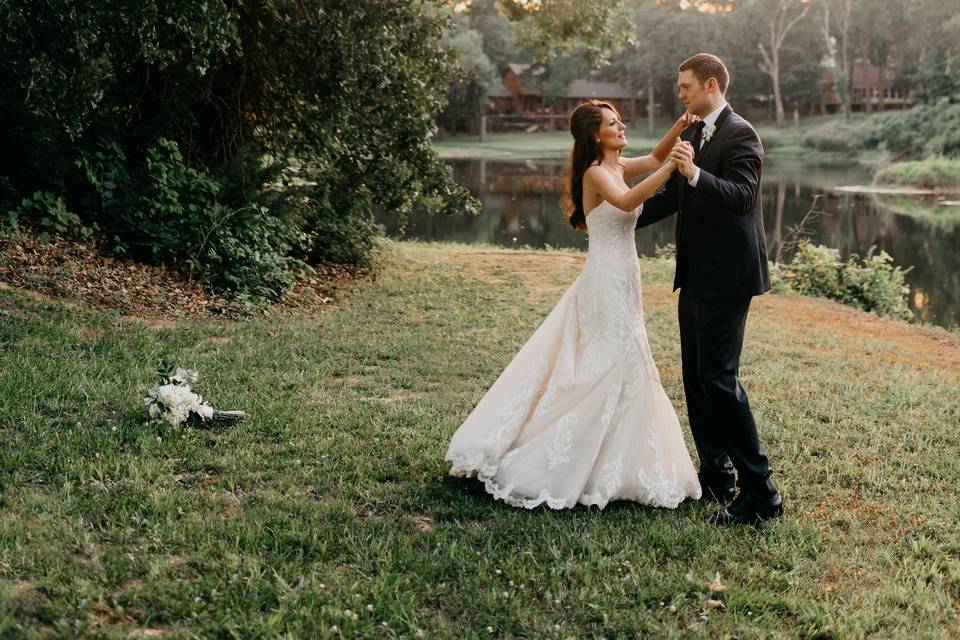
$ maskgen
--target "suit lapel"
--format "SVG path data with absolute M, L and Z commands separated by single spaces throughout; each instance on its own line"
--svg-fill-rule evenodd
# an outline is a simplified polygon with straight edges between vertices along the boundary
M 711 142 L 715 139 L 724 123 L 732 112 L 732 109 L 728 103 L 718 116 L 715 122 L 715 130 L 709 141 L 705 142 L 700 150 L 695 149 L 694 163 L 700 166 L 700 161 L 711 145 Z

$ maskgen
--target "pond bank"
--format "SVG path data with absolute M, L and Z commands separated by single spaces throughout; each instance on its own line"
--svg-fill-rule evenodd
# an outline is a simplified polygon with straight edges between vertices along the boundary
M 853 254 L 865 256 L 873 245 L 891 255 L 899 267 L 912 268 L 906 279 L 912 290 L 910 304 L 918 320 L 949 327 L 960 324 L 960 281 L 955 277 L 960 270 L 960 207 L 946 205 L 950 200 L 926 196 L 903 196 L 845 193 L 836 187 L 870 184 L 871 173 L 860 166 L 848 164 L 813 164 L 772 158 L 765 163 L 762 186 L 764 221 L 769 256 L 776 256 L 785 244 L 789 246 L 792 230 L 803 222 L 811 242 L 840 250 L 842 260 Z M 571 229 L 564 219 L 562 197 L 565 188 L 566 166 L 561 158 L 534 160 L 448 159 L 456 181 L 469 189 L 482 203 L 482 212 L 475 216 L 431 216 L 414 210 L 404 221 L 387 212 L 377 218 L 391 237 L 420 240 L 491 243 L 514 248 L 586 248 L 586 236 Z M 637 249 L 641 255 L 655 255 L 657 247 L 674 241 L 674 225 L 668 221 L 637 232 Z
M 783 164 L 795 163 L 810 166 L 855 164 L 870 170 L 877 188 L 899 188 L 954 193 L 960 190 L 960 160 L 940 158 L 928 158 L 924 160 L 891 163 L 886 154 L 875 149 L 866 149 L 853 153 L 841 147 L 832 147 L 820 143 L 817 132 L 837 124 L 835 120 L 816 117 L 796 128 L 776 129 L 768 125 L 759 127 L 758 131 L 765 148 L 767 160 Z M 564 158 L 569 150 L 571 138 L 567 132 L 503 133 L 489 134 L 485 142 L 480 142 L 478 137 L 461 135 L 434 140 L 433 147 L 442 158 L 473 158 L 525 160 Z M 657 141 L 644 130 L 627 130 L 628 146 L 625 150 L 626 155 L 647 154 Z M 805 134 L 808 123 L 811 131 Z

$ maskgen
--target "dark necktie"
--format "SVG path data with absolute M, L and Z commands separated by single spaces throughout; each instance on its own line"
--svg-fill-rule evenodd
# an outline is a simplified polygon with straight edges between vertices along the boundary
M 700 149 L 700 143 L 702 139 L 702 135 L 706 124 L 704 120 L 702 120 L 695 124 L 695 130 L 693 138 L 691 142 L 694 150 L 694 157 L 698 156 Z

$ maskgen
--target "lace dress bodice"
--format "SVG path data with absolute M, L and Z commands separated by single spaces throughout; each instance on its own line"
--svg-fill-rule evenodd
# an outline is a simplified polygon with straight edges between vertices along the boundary
M 646 333 L 643 315 L 640 268 L 635 241 L 635 225 L 643 206 L 631 211 L 622 210 L 604 200 L 588 214 L 588 256 L 579 278 L 581 287 L 576 304 L 581 321 L 585 321 L 583 352 L 585 361 L 602 360 L 609 362 L 611 358 L 639 353 L 652 374 L 656 376 L 657 372 L 646 346 Z
M 635 242 L 635 226 L 642 209 L 642 205 L 631 211 L 621 210 L 605 200 L 587 214 L 588 238 L 588 253 L 587 268 L 597 263 L 616 268 L 635 264 L 638 258 Z

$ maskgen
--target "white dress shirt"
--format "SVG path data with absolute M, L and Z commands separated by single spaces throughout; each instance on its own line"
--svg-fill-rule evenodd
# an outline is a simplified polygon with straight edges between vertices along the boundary
M 704 126 L 702 135 L 706 137 L 708 130 L 711 136 L 714 133 L 716 128 L 715 123 L 721 112 L 727 105 L 727 101 L 723 101 L 717 108 L 705 117 L 703 118 Z M 694 176 L 687 180 L 691 187 L 696 187 L 700 176 L 700 168 L 696 166 Z M 705 142 L 701 136 L 700 145 L 701 149 Z

